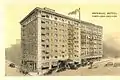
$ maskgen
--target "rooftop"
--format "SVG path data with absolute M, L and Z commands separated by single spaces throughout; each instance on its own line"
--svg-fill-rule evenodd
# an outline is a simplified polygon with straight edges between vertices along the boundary
M 24 19 L 19 22 L 21 23 L 26 19 L 33 13 L 36 11 L 39 11 L 47 13 L 58 16 L 64 18 L 69 19 L 73 21 L 80 22 L 80 20 L 67 16 L 59 13 L 55 12 L 55 10 L 54 10 L 46 7 L 42 8 L 37 7 L 31 11 L 25 18 L 22 18 Z M 96 25 L 92 23 L 84 21 L 81 20 L 81 23 L 95 26 L 103 28 L 101 27 L 103 26 Z

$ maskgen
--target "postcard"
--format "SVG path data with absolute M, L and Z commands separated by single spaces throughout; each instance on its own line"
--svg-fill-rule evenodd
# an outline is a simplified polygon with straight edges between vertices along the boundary
M 5 76 L 40 76 L 87 76 L 120 76 L 120 19 L 120 3 L 106 0 L 102 2 L 102 1 L 93 0 L 89 1 L 75 0 L 62 0 L 58 1 L 52 0 L 39 0 L 29 1 L 19 0 L 17 1 L 11 0 L 11 2 L 6 3 L 4 10 L 5 22 Z

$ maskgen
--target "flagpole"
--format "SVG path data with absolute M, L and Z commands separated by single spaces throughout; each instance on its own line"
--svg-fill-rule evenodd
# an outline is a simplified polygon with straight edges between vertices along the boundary
M 79 22 L 81 18 L 80 12 L 80 8 L 78 9 L 77 9 L 74 11 L 68 13 L 68 15 L 75 14 L 76 14 L 77 11 L 79 14 Z
M 80 7 L 78 13 L 79 11 L 79 22 L 80 20 Z

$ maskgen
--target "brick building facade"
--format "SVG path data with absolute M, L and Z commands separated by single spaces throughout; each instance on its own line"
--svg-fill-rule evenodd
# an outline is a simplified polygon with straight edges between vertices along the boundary
M 21 26 L 21 46 L 22 54 L 21 65 L 21 69 L 30 72 L 42 72 L 43 69 L 49 69 L 57 65 L 57 61 L 60 60 L 62 60 L 71 59 L 80 63 L 82 59 L 91 58 L 98 58 L 102 57 L 102 27 L 87 22 L 81 21 L 81 22 L 78 20 L 61 14 L 54 12 L 56 11 L 48 8 L 39 8 L 37 7 L 32 11 L 20 22 Z

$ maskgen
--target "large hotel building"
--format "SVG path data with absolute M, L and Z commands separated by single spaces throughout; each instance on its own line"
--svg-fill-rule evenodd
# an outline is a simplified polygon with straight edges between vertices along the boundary
M 103 54 L 102 39 L 102 27 L 88 22 L 82 21 L 57 13 L 53 10 L 48 8 L 40 8 L 38 7 L 33 10 L 20 22 L 21 26 L 21 48 L 22 52 L 21 67 L 22 70 L 30 72 L 40 72 L 40 73 L 45 69 L 49 69 L 54 67 L 57 66 L 57 61 L 60 60 L 72 59 L 74 61 L 78 62 L 82 64 L 84 62 L 88 60 L 95 59 L 99 59 L 101 58 Z

